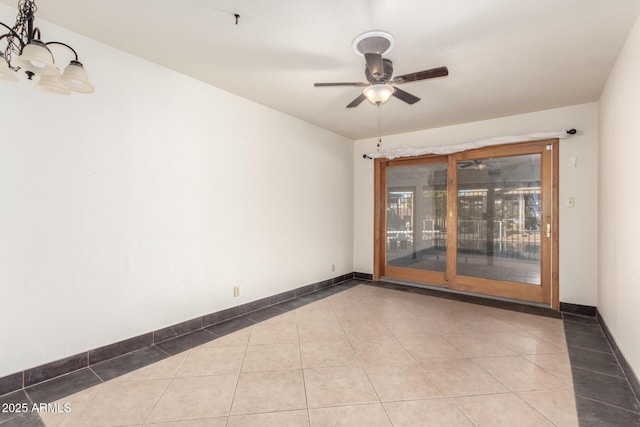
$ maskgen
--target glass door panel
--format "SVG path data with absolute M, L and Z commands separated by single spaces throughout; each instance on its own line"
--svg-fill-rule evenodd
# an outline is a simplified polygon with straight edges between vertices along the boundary
M 435 163 L 412 166 L 391 167 L 387 169 L 386 202 L 386 266 L 392 269 L 397 268 L 437 272 L 442 273 L 436 282 L 443 282 L 447 264 L 447 230 L 446 226 L 447 204 L 447 163 Z
M 457 274 L 459 275 L 536 285 L 541 285 L 540 241 L 541 227 L 541 154 L 536 154 L 457 161 Z

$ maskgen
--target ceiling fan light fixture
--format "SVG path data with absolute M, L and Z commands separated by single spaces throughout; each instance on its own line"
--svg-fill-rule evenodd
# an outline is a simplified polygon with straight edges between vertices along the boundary
M 364 89 L 363 94 L 367 99 L 371 103 L 375 105 L 380 105 L 386 103 L 395 91 L 394 87 L 388 84 L 372 84 Z

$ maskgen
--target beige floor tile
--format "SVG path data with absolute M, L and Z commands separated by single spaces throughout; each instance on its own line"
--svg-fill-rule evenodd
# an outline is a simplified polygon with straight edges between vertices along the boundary
M 488 357 L 516 355 L 517 353 L 503 345 L 499 343 L 489 341 L 481 334 L 474 333 L 472 334 L 457 335 L 449 334 L 442 334 L 443 338 L 452 344 L 461 351 L 466 358 Z
M 394 426 L 517 426 L 540 425 L 577 426 L 577 419 L 563 323 L 559 320 L 369 286 L 356 287 L 272 318 L 61 400 L 72 404 L 71 414 L 42 414 L 46 426 L 131 426 L 154 425 L 158 427 L 323 426 Z
M 360 362 L 356 356 L 351 344 L 347 339 L 339 341 L 324 341 L 302 342 L 300 346 L 302 355 L 302 363 L 304 368 L 330 367 L 351 366 L 360 366 Z
M 298 343 L 298 335 L 296 323 L 283 322 L 281 323 L 260 323 L 252 327 L 251 335 L 249 341 L 249 345 L 274 344 L 279 344 Z
M 237 375 L 184 378 L 177 378 L 173 380 L 149 417 L 149 422 L 173 421 L 220 417 L 228 415 L 237 381 Z
M 298 322 L 298 333 L 300 342 L 319 341 L 333 341 L 346 340 L 347 338 L 343 329 L 339 322 L 335 319 L 332 319 L 328 321 L 315 321 L 317 322 L 302 321 Z
M 199 348 L 191 350 L 179 369 L 175 377 L 192 377 L 218 375 L 239 374 L 241 367 L 246 347 L 219 347 L 217 348 Z
M 542 329 L 554 330 L 559 332 L 564 330 L 563 321 L 560 319 L 551 318 L 504 310 L 496 312 L 495 317 L 503 320 L 516 328 L 528 331 L 534 331 Z
M 421 336 L 397 337 L 400 342 L 418 362 L 442 359 L 459 359 L 465 356 L 460 350 L 439 335 L 423 335 Z
M 416 320 L 396 320 L 398 319 L 388 320 L 384 319 L 385 326 L 390 330 L 393 335 L 399 338 L 404 337 L 421 336 L 431 334 L 438 334 L 442 328 L 440 323 L 438 322 L 423 323 Z
M 309 415 L 311 422 L 311 427 L 357 427 L 391 427 L 392 425 L 381 404 L 370 404 L 366 405 L 346 406 L 315 409 L 309 409 Z
M 412 365 L 401 365 L 397 366 L 391 365 L 384 366 L 380 365 L 365 368 L 367 373 L 381 402 L 388 402 L 393 401 L 423 399 L 439 397 L 445 396 L 417 363 Z
M 66 412 L 62 411 L 58 412 L 41 412 L 40 415 L 43 421 L 47 427 L 52 427 L 57 426 L 72 413 L 80 410 L 87 404 L 87 400 L 91 395 L 96 387 L 100 387 L 103 385 L 101 384 L 65 397 L 53 403 L 57 403 L 59 407 L 64 407 L 64 405 L 70 405 L 70 411 Z
M 147 381 L 124 382 L 109 382 L 93 388 L 81 407 L 72 407 L 69 416 L 59 425 L 68 427 L 79 426 L 83 427 L 88 426 L 97 427 L 102 426 L 142 424 L 156 405 L 169 384 L 169 380 L 145 380 Z
M 543 391 L 536 391 L 519 393 L 520 397 L 557 426 L 568 427 L 577 427 L 579 424 L 577 414 L 574 391 L 570 390 L 545 390 Z
M 555 329 L 535 329 L 527 331 L 534 336 L 540 339 L 544 340 L 553 344 L 559 347 L 566 352 L 567 350 L 567 346 L 565 334 L 563 329 L 553 328 Z
M 345 309 L 351 308 L 355 310 L 359 310 L 367 308 L 361 298 L 357 294 L 348 292 L 342 292 L 329 296 L 327 300 L 333 310 L 347 308 Z
M 156 423 L 146 424 L 143 426 L 156 427 L 226 427 L 227 423 L 227 416 L 222 418 L 211 418 L 194 420 L 190 420 L 170 422 Z
M 304 369 L 304 376 L 308 407 L 312 408 L 369 403 L 378 402 L 378 398 L 364 370 L 360 367 L 334 367 L 332 368 L 322 368 Z
M 367 308 L 373 311 L 379 318 L 391 321 L 393 320 L 402 321 L 417 322 L 417 317 L 413 314 L 405 310 L 406 301 L 401 299 L 385 297 L 362 297 L 361 299 Z
M 174 356 L 173 356 L 123 375 L 112 380 L 114 382 L 135 381 L 139 380 L 160 379 L 170 379 L 174 377 L 186 359 L 190 352 L 184 352 Z
M 302 368 L 299 344 L 276 344 L 248 346 L 246 352 L 242 369 L 243 372 L 267 371 L 274 370 L 285 370 L 298 369 Z
M 260 324 L 285 324 L 283 323 L 296 324 L 296 316 L 295 311 L 290 311 L 273 317 L 264 321 L 260 322 Z
M 493 318 L 474 316 L 475 315 L 467 310 L 464 313 L 458 321 L 450 322 L 443 326 L 441 330 L 442 334 L 460 335 L 467 334 L 493 333 L 500 332 L 511 332 L 517 330 L 516 328 L 501 320 Z
M 352 337 L 362 338 L 385 337 L 390 337 L 392 334 L 382 321 L 374 319 L 370 320 L 354 320 L 350 319 L 348 320 L 341 320 L 342 326 L 347 336 Z
M 377 319 L 375 312 L 363 306 L 361 307 L 350 307 L 346 305 L 344 307 L 336 308 L 332 308 L 335 315 L 341 322 L 346 321 L 361 322 L 372 321 L 376 321 Z
M 459 408 L 452 399 L 431 399 L 424 400 L 384 403 L 383 405 L 387 412 L 392 422 L 394 427 L 414 427 L 418 426 L 441 427 L 473 427 L 473 424 Z
M 326 299 L 323 299 L 299 308 L 295 310 L 296 318 L 296 322 L 305 321 L 322 321 L 337 320 L 329 304 Z
M 231 415 L 240 415 L 292 410 L 305 409 L 306 405 L 304 382 L 301 370 L 282 370 L 278 371 L 252 372 L 241 374 L 238 383 L 231 411 Z
M 511 393 L 505 394 L 467 397 L 456 398 L 455 401 L 462 410 L 472 421 L 478 427 L 512 426 L 525 427 L 533 427 L 554 426 L 534 409 L 515 395 Z
M 391 365 L 414 364 L 416 361 L 395 337 L 378 337 L 376 338 L 349 338 L 359 359 L 364 366 L 379 365 Z
M 436 360 L 419 363 L 434 382 L 446 395 L 451 397 L 458 396 L 465 396 L 508 392 L 507 388 L 468 358 L 463 360 L 437 361 Z
M 249 338 L 251 334 L 252 327 L 248 327 L 233 333 L 216 339 L 208 342 L 198 347 L 200 348 L 223 347 L 230 347 L 245 346 L 248 344 Z
M 309 427 L 309 418 L 306 410 L 300 410 L 298 411 L 289 411 L 250 415 L 234 416 L 229 417 L 227 427 Z
M 568 385 L 572 385 L 573 381 L 569 357 L 567 353 L 560 353 L 556 354 L 545 354 L 527 355 L 523 357 L 545 370 Z
M 486 334 L 487 341 L 499 343 L 516 353 L 522 355 L 534 354 L 555 353 L 561 352 L 564 349 L 552 343 L 539 338 L 525 331 L 519 331 L 515 332 L 499 333 Z
M 473 360 L 477 364 L 505 385 L 512 391 L 524 391 L 556 389 L 568 386 L 538 366 L 521 356 L 509 356 L 507 357 L 485 358 Z

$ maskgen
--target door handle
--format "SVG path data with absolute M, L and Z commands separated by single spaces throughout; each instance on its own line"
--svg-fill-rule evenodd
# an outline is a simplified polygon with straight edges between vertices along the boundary
M 546 229 L 546 237 L 549 238 L 551 237 L 551 225 L 549 224 L 547 224 Z

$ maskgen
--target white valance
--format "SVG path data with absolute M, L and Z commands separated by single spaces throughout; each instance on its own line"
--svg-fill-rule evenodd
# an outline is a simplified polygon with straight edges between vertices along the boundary
M 489 146 L 514 143 L 557 138 L 562 139 L 567 138 L 576 133 L 574 129 L 565 129 L 557 131 L 532 133 L 520 135 L 503 136 L 463 143 L 447 145 L 441 145 L 422 147 L 418 147 L 404 146 L 392 149 L 382 150 L 372 153 L 366 154 L 365 158 L 381 158 L 394 159 L 402 157 L 407 157 L 427 155 L 431 154 L 438 155 L 445 155 Z

